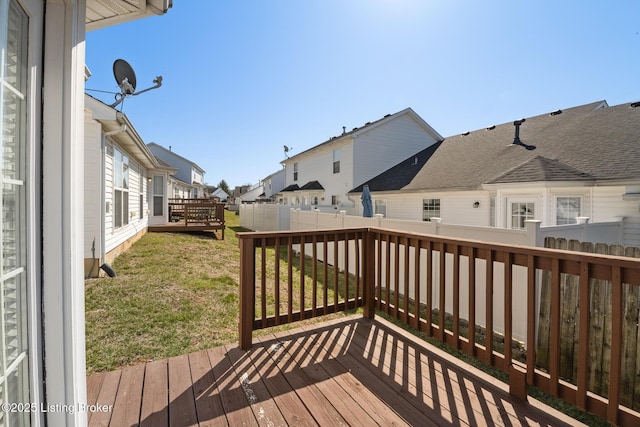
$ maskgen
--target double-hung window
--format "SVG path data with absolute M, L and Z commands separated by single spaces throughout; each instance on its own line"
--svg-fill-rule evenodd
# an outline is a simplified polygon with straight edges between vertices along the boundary
M 561 197 L 556 197 L 556 225 L 576 224 L 577 222 L 576 216 L 577 217 L 581 215 L 581 197 Z
M 293 180 L 296 181 L 298 180 L 298 163 L 294 163 L 293 166 Z
M 423 221 L 431 221 L 431 218 L 440 218 L 440 199 L 423 199 Z
M 114 228 L 118 228 L 128 224 L 129 220 L 129 158 L 116 148 L 114 148 Z
M 333 173 L 335 174 L 340 172 L 340 151 L 339 149 L 335 149 L 334 151 L 333 149 Z

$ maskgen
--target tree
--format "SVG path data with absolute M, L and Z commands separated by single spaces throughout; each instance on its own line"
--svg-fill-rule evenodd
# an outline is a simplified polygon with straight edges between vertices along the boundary
M 219 182 L 218 187 L 219 188 L 220 188 L 228 194 L 231 195 L 231 190 L 230 190 L 228 185 L 224 179 L 223 179 Z

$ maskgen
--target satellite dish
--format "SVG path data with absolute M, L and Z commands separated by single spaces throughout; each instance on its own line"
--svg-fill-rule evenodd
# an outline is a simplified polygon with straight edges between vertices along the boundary
M 125 60 L 121 59 L 117 59 L 113 64 L 113 68 L 114 76 L 118 85 L 121 89 L 123 94 L 131 95 L 135 92 L 136 82 L 136 78 L 135 73 L 133 69 Z
M 135 73 L 132 67 L 123 59 L 117 59 L 113 65 L 113 71 L 116 82 L 122 91 L 115 96 L 116 102 L 110 105 L 114 107 L 121 103 L 128 96 L 136 96 L 147 91 L 158 88 L 162 85 L 162 76 L 158 76 L 152 82 L 156 85 L 136 93 L 135 91 L 137 82 Z

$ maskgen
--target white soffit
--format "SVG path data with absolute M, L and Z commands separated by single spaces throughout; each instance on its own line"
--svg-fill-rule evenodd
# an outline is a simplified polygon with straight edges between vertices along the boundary
M 172 5 L 172 0 L 87 0 L 86 13 L 86 18 L 85 22 L 87 31 L 95 30 L 145 17 L 165 14 Z

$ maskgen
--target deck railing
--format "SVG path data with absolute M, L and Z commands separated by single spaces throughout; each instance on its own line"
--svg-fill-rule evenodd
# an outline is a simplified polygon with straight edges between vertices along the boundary
M 207 223 L 220 222 L 224 223 L 224 204 L 204 199 L 170 199 L 175 201 L 168 202 L 170 213 L 170 219 L 173 221 L 184 221 L 185 225 L 189 225 L 189 223 Z
M 241 253 L 240 291 L 240 345 L 244 350 L 251 347 L 253 330 L 296 321 L 362 305 L 366 317 L 373 318 L 375 310 L 380 310 L 414 328 L 509 374 L 510 392 L 525 398 L 527 385 L 535 386 L 576 406 L 619 425 L 639 425 L 640 413 L 621 405 L 621 363 L 623 359 L 623 312 L 623 286 L 640 286 L 640 261 L 635 259 L 520 246 L 512 246 L 371 228 L 357 229 L 238 234 Z M 587 390 L 587 378 L 592 367 L 588 364 L 590 347 L 599 344 L 590 341 L 590 289 L 598 280 L 608 281 L 611 292 L 611 338 L 608 396 L 600 396 Z M 576 321 L 579 338 L 577 347 L 578 361 L 575 385 L 560 377 L 561 349 L 561 275 L 575 275 L 579 282 L 579 317 Z M 543 370 L 536 364 L 536 329 L 538 320 L 540 279 L 544 271 L 551 275 L 552 294 L 550 311 L 549 366 Z M 526 331 L 522 340 L 513 338 L 515 318 L 524 318 Z M 518 340 L 522 351 L 515 351 Z

